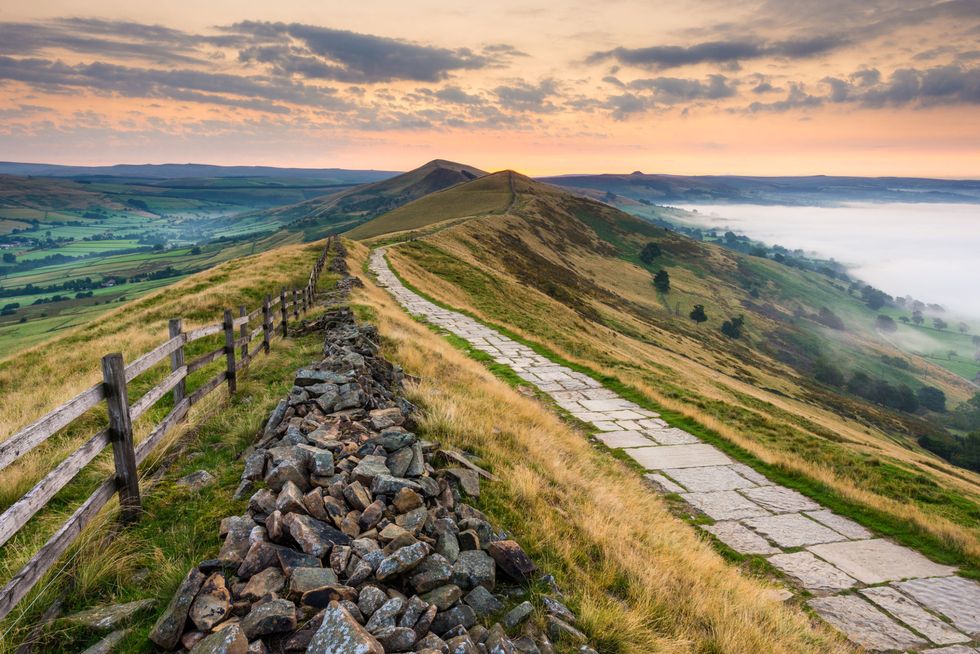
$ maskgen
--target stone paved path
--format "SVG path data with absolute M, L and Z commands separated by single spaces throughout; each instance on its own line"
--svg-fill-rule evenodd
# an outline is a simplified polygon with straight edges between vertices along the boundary
M 405 288 L 389 268 L 382 248 L 373 251 L 369 269 L 410 314 L 416 315 L 464 339 L 552 397 L 562 407 L 597 430 L 596 438 L 611 448 L 620 448 L 648 471 L 647 479 L 664 492 L 675 493 L 716 522 L 703 528 L 737 552 L 764 555 L 771 563 L 816 596 L 807 603 L 829 623 L 844 632 L 852 641 L 872 651 L 919 651 L 940 654 L 980 654 L 980 583 L 954 576 L 955 568 L 934 563 L 917 552 L 875 536 L 860 525 L 826 509 L 796 491 L 771 483 L 768 479 L 683 430 L 668 426 L 657 414 L 624 399 L 586 375 L 557 364 L 463 314 L 443 309 Z

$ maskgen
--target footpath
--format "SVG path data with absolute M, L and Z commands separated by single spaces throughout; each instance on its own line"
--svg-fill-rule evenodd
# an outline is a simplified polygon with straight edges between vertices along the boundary
M 439 307 L 405 287 L 389 267 L 383 247 L 372 251 L 369 269 L 405 310 L 463 339 L 544 392 L 575 417 L 598 430 L 594 437 L 610 448 L 620 449 L 647 471 L 646 477 L 660 492 L 675 493 L 713 521 L 700 527 L 739 553 L 761 555 L 812 595 L 806 604 L 855 643 L 871 651 L 924 652 L 931 654 L 980 654 L 980 583 L 957 576 L 955 567 L 937 564 L 918 552 L 877 536 L 858 524 L 835 513 L 791 489 L 770 482 L 766 477 L 681 429 L 671 427 L 655 413 L 626 400 L 588 376 L 558 364 L 464 314 Z

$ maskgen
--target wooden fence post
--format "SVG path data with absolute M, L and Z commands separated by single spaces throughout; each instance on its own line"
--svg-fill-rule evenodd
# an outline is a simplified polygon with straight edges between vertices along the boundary
M 247 365 L 249 354 L 249 344 L 246 342 L 241 345 L 241 358 L 243 365 Z M 244 339 L 248 337 L 250 333 L 248 319 L 240 327 L 240 337 Z M 245 305 L 240 305 L 239 314 L 240 317 L 246 317 L 248 312 Z
M 125 375 L 125 369 L 122 354 L 114 353 L 102 357 L 102 369 L 109 419 L 109 427 L 116 473 L 116 482 L 120 498 L 121 518 L 127 523 L 137 520 L 141 512 L 141 504 L 131 421 Z
M 226 309 L 224 313 L 224 321 L 223 323 L 225 335 L 226 370 L 229 393 L 234 394 L 237 390 L 237 379 L 235 355 L 235 344 L 234 323 L 231 309 Z
M 281 318 L 282 320 L 281 324 L 282 336 L 285 337 L 288 335 L 288 311 L 286 290 L 282 288 L 280 295 Z
M 293 309 L 294 319 L 298 320 L 299 316 L 299 312 L 298 293 L 297 289 L 294 288 L 292 292 L 293 304 Z
M 171 369 L 174 371 L 183 366 L 185 361 L 184 352 L 184 346 L 182 345 L 171 354 Z M 186 378 L 182 379 L 174 388 L 173 393 L 174 406 L 178 405 L 184 398 L 186 394 Z M 174 338 L 180 336 L 182 332 L 182 318 L 170 319 L 168 324 L 169 332 L 169 337 Z
M 263 301 L 263 348 L 267 355 L 270 351 L 271 334 L 270 333 L 272 319 L 270 309 L 271 299 L 269 294 L 266 294 Z

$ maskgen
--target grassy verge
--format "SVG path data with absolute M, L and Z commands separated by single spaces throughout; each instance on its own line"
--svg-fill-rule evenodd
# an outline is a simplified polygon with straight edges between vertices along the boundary
M 239 393 L 229 400 L 224 398 L 212 409 L 211 414 L 184 436 L 179 457 L 143 497 L 145 514 L 137 524 L 108 536 L 103 529 L 110 527 L 114 511 L 106 512 L 99 525 L 89 531 L 68 556 L 70 563 L 63 576 L 34 601 L 32 609 L 14 613 L 1 627 L 4 633 L 0 653 L 13 652 L 15 644 L 24 638 L 50 599 L 64 592 L 68 612 L 96 605 L 151 598 L 157 601 L 156 608 L 143 614 L 131 624 L 133 631 L 116 652 L 145 652 L 154 651 L 146 637 L 159 612 L 163 610 L 188 569 L 202 560 L 213 557 L 219 549 L 218 525 L 222 517 L 241 514 L 248 501 L 231 499 L 242 471 L 239 456 L 254 439 L 273 407 L 291 386 L 291 372 L 315 358 L 323 345 L 317 334 L 279 341 L 268 356 L 257 358 L 239 384 Z M 98 640 L 99 635 L 58 621 L 36 646 L 39 652 L 74 652 Z M 197 469 L 213 473 L 217 481 L 197 493 L 174 482 Z
M 548 347 L 524 337 L 499 324 L 486 320 L 469 311 L 448 305 L 429 295 L 412 284 L 392 268 L 393 272 L 406 287 L 440 307 L 466 315 L 535 351 L 555 362 L 590 376 L 623 397 L 660 414 L 670 425 L 683 429 L 716 446 L 731 457 L 752 467 L 773 481 L 796 490 L 840 514 L 851 518 L 879 534 L 920 551 L 938 562 L 960 566 L 962 575 L 973 578 L 980 578 L 980 561 L 946 542 L 935 534 L 924 532 L 914 524 L 880 510 L 848 500 L 837 493 L 833 487 L 799 472 L 765 462 L 753 453 L 721 436 L 680 411 L 665 408 L 652 401 L 643 393 L 612 375 L 601 373 L 585 365 L 568 360 Z
M 850 647 L 836 634 L 812 622 L 799 611 L 773 600 L 765 578 L 745 576 L 728 563 L 690 526 L 674 517 L 663 498 L 653 493 L 637 473 L 591 445 L 579 432 L 540 402 L 514 391 L 515 378 L 501 378 L 472 358 L 463 343 L 450 344 L 428 326 L 407 316 L 385 291 L 372 285 L 355 292 L 360 314 L 373 316 L 379 325 L 385 355 L 421 381 L 409 389 L 409 397 L 421 407 L 420 430 L 427 437 L 475 454 L 481 464 L 500 478 L 484 485 L 477 505 L 521 543 L 544 572 L 552 574 L 594 645 L 603 653 L 696 652 L 850 652 Z M 352 264 L 359 264 L 367 254 L 366 247 L 351 245 Z

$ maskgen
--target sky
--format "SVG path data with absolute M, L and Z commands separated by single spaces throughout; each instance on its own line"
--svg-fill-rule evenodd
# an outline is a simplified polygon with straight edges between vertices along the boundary
M 353 2 L 223 0 L 147 2 L 40 0 L 0 0 L 0 160 L 88 165 L 179 162 L 405 170 L 435 158 L 455 159 L 487 170 L 511 168 L 533 175 L 602 172 L 786 175 L 807 174 L 887 175 L 980 178 L 980 0 L 715 0 L 497 1 L 490 3 L 369 0 Z

